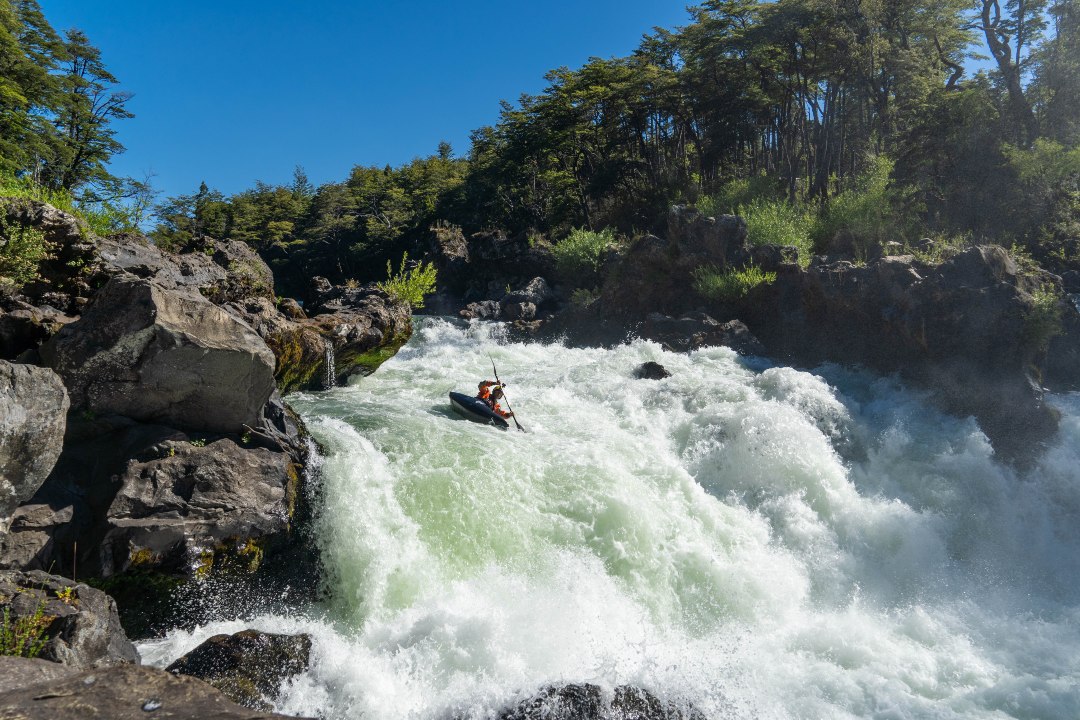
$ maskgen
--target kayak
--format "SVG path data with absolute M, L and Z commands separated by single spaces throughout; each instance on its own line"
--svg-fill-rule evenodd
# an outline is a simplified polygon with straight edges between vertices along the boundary
M 449 396 L 452 409 L 465 418 L 474 422 L 493 425 L 506 430 L 509 426 L 506 420 L 490 409 L 484 401 L 478 398 L 455 392 L 450 392 Z

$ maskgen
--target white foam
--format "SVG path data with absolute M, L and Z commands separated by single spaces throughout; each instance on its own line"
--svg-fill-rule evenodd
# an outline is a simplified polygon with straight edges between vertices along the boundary
M 612 350 L 496 342 L 488 325 L 422 320 L 413 339 L 375 374 L 347 388 L 292 398 L 326 449 L 319 530 L 333 592 L 324 616 L 218 623 L 139 647 L 148 661 L 162 666 L 212 633 L 253 625 L 269 631 L 309 631 L 316 637 L 312 668 L 285 688 L 278 710 L 345 719 L 485 717 L 553 681 L 639 684 L 662 696 L 692 701 L 712 718 L 1080 718 L 1080 398 L 1056 398 L 1065 415 L 1059 440 L 1025 478 L 995 463 L 991 448 L 973 420 L 945 417 L 894 381 L 826 366 L 813 373 L 742 362 L 731 350 L 715 348 L 677 356 L 641 340 Z M 446 391 L 467 391 L 489 373 L 493 358 L 526 434 L 470 424 L 449 413 Z M 648 359 L 662 362 L 674 375 L 661 381 L 634 380 L 633 369 Z

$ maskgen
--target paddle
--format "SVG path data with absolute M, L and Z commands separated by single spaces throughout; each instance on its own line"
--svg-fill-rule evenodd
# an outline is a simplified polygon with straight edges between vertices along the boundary
M 507 405 L 507 409 L 512 413 L 511 416 L 516 426 L 519 431 L 526 432 L 517 420 L 515 415 L 505 394 L 505 388 L 499 379 L 494 361 L 489 354 L 489 359 L 492 361 L 493 371 L 496 381 L 503 390 L 503 400 L 505 400 Z

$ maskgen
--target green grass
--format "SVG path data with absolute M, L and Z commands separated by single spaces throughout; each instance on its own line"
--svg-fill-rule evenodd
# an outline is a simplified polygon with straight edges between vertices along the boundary
M 758 285 L 773 283 L 776 279 L 776 273 L 762 271 L 759 267 L 751 266 L 740 269 L 730 268 L 722 272 L 711 266 L 704 266 L 696 269 L 693 273 L 693 289 L 707 299 L 723 302 L 733 302 L 742 298 Z
M 747 241 L 752 247 L 770 244 L 795 247 L 798 252 L 798 263 L 804 267 L 811 262 L 813 251 L 812 233 L 815 226 L 814 214 L 796 207 L 783 200 L 770 200 L 758 199 L 743 207 L 739 211 L 747 223 Z

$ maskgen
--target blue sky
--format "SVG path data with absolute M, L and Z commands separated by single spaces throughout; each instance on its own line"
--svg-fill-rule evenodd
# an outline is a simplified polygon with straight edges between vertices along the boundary
M 117 123 L 118 138 L 128 149 L 111 165 L 114 173 L 141 178 L 148 171 L 162 196 L 193 192 L 202 180 L 228 194 L 250 187 L 257 179 L 273 184 L 289 182 L 295 165 L 303 165 L 314 183 L 342 180 L 355 164 L 396 165 L 434 153 L 440 140 L 448 140 L 459 154 L 468 150 L 469 131 L 497 120 L 499 101 L 544 89 L 543 73 L 559 66 L 579 67 L 590 57 L 626 56 L 654 26 L 670 28 L 687 23 L 686 2 L 661 0 L 557 0 L 544 3 L 437 0 L 354 2 L 259 0 L 191 0 L 187 2 L 80 0 L 39 0 L 48 19 L 57 30 L 79 27 L 100 50 L 106 65 L 134 97 L 128 106 L 137 117 Z

